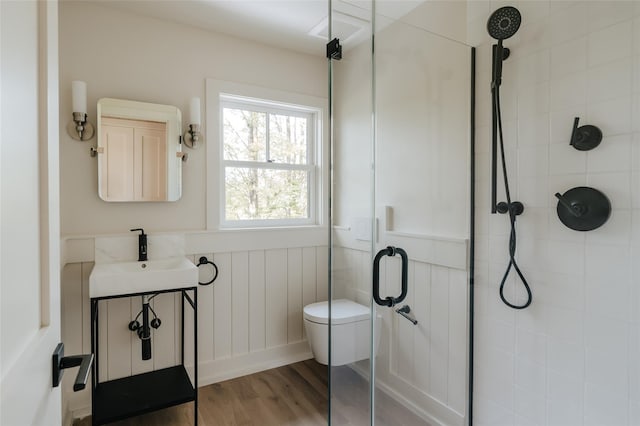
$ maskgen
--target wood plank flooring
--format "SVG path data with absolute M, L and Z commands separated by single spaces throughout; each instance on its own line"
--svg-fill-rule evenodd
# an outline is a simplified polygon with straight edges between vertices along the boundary
M 198 425 L 203 426 L 315 426 L 326 426 L 328 422 L 328 368 L 312 359 L 199 388 Z M 332 377 L 334 381 L 333 418 L 332 424 L 360 426 L 369 424 L 368 409 L 369 401 L 368 382 L 348 367 L 337 367 L 332 370 Z M 113 423 L 118 426 L 193 426 L 193 403 L 188 403 Z M 380 406 L 376 413 L 376 421 L 383 425 L 429 426 L 425 422 L 379 391 L 377 401 Z M 74 421 L 74 426 L 91 426 L 91 417 Z
M 302 426 L 327 425 L 328 410 L 327 395 L 327 367 L 312 360 L 308 360 L 289 365 L 226 381 L 199 388 L 198 424 L 202 426 L 281 425 Z M 124 420 L 112 424 L 120 426 L 182 426 L 193 425 L 193 403 L 188 403 Z M 74 422 L 75 426 L 91 426 L 91 417 Z

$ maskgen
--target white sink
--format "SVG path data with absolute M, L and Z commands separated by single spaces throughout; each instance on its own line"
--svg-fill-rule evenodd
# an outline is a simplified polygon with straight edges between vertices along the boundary
M 90 297 L 94 298 L 157 291 L 196 286 L 198 282 L 198 268 L 190 261 L 184 257 L 174 257 L 165 259 L 133 262 L 105 263 L 96 264 L 91 273 L 89 281 L 90 285 Z

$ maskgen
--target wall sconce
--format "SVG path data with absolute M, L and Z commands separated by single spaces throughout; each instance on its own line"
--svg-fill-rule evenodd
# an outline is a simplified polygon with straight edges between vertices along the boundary
M 67 129 L 68 134 L 75 140 L 84 141 L 92 139 L 95 131 L 93 125 L 87 121 L 87 87 L 86 82 L 80 81 L 72 81 L 72 99 L 73 121 L 68 124 Z
M 201 139 L 200 127 L 201 123 L 200 98 L 198 97 L 192 97 L 190 104 L 190 120 L 189 129 L 185 132 L 184 136 L 185 144 L 190 148 L 195 149 L 199 147 L 199 143 Z

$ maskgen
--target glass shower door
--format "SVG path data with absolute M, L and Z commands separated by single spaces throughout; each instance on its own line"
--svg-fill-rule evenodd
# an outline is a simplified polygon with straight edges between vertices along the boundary
M 399 256 L 385 256 L 385 265 L 381 265 L 380 297 L 397 296 L 407 289 L 406 298 L 392 307 L 375 306 L 377 314 L 382 316 L 379 347 L 375 363 L 374 408 L 376 424 L 432 424 L 434 420 L 446 424 L 465 424 L 467 407 L 468 244 L 470 215 L 470 152 L 471 48 L 452 39 L 465 37 L 451 29 L 446 38 L 429 30 L 439 29 L 433 15 L 445 13 L 450 23 L 465 16 L 456 12 L 457 2 L 442 11 L 440 2 L 425 2 L 401 15 L 387 3 L 376 3 L 374 65 L 374 83 L 375 211 L 379 223 L 375 251 L 388 247 L 403 248 L 407 255 L 407 263 Z
M 371 422 L 371 402 L 370 369 L 372 325 L 370 320 L 375 314 L 371 301 L 371 267 L 373 244 L 373 184 L 372 103 L 371 10 L 342 2 L 330 1 L 331 38 L 338 38 L 342 49 L 342 58 L 329 61 L 332 154 L 330 258 L 330 321 L 332 325 L 330 340 L 331 355 L 329 372 L 330 404 L 330 425 L 365 425 Z M 338 306 L 345 306 L 346 301 L 353 302 L 351 308 L 361 308 L 365 320 L 344 324 L 339 318 Z M 353 343 L 351 347 L 345 346 L 345 341 Z
M 457 2 L 444 6 L 438 2 L 335 2 L 331 4 L 332 36 L 340 38 L 343 58 L 330 61 L 332 138 L 331 256 L 331 313 L 330 424 L 425 425 L 436 423 L 466 424 L 467 400 L 468 249 L 470 212 L 470 157 L 471 49 L 460 41 L 465 35 L 448 28 L 443 36 L 431 31 L 447 13 L 447 19 L 465 19 L 464 13 L 457 14 Z M 356 345 L 365 338 L 369 349 L 366 357 L 343 358 L 345 322 L 341 314 L 344 299 L 367 307 L 366 329 L 351 335 Z

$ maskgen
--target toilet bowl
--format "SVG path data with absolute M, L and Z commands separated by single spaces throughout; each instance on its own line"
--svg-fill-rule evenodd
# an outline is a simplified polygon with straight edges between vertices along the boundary
M 331 306 L 332 342 L 332 366 L 343 365 L 370 358 L 370 337 L 371 333 L 370 308 L 346 299 L 333 300 Z M 304 307 L 304 323 L 308 341 L 315 359 L 322 364 L 327 365 L 329 361 L 328 329 L 329 303 L 325 301 L 311 304 Z M 380 332 L 375 333 L 376 340 L 374 346 L 376 353 L 378 348 Z M 376 315 L 376 330 L 379 330 L 381 317 Z

